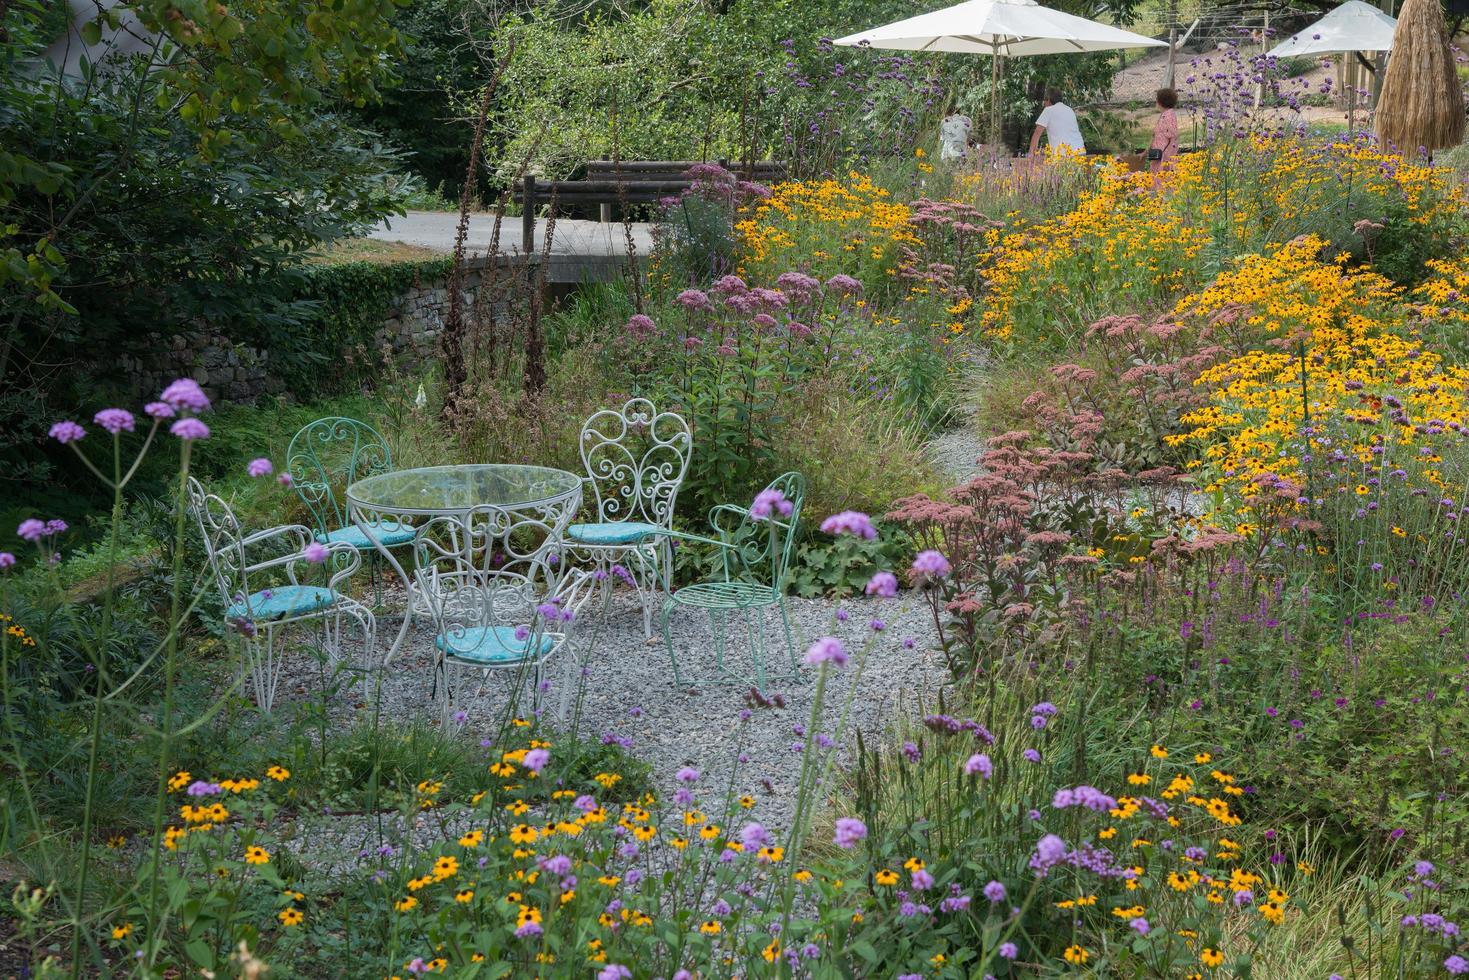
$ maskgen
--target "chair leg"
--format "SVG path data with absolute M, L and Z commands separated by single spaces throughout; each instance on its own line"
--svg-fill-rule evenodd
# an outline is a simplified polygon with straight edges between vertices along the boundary
M 653 602 L 658 590 L 658 569 L 655 552 L 646 552 L 640 547 L 630 553 L 635 555 L 636 571 L 631 575 L 643 613 L 645 639 L 651 640 L 653 636 L 651 623 Z
M 716 660 L 715 668 L 717 673 L 722 675 L 726 673 L 724 664 L 728 622 L 726 610 L 709 609 L 712 636 Z
M 796 647 L 785 601 L 783 595 L 777 600 L 784 633 L 787 651 L 793 671 L 799 674 L 800 666 L 797 660 Z
M 759 610 L 759 624 L 752 622 L 753 609 L 746 608 L 741 611 L 747 634 L 751 658 L 755 673 L 755 686 L 758 691 L 764 692 L 766 685 L 766 654 L 764 614 L 763 608 Z
M 666 649 L 673 669 L 676 687 L 683 687 L 670 630 L 670 620 L 672 611 L 675 604 L 672 599 L 667 599 L 663 605 L 662 620 L 662 630 Z
M 372 683 L 373 677 L 381 669 L 375 660 L 375 618 L 370 610 L 350 607 L 345 611 L 356 621 L 361 634 L 362 648 L 361 670 L 364 703 L 373 703 Z
M 452 719 L 453 709 L 453 684 L 451 678 L 450 664 L 447 659 L 443 659 L 441 666 L 443 682 L 443 690 L 440 705 L 440 728 L 446 731 Z
M 270 715 L 273 710 L 273 704 L 279 679 L 279 666 L 275 652 L 275 627 L 268 627 L 263 630 L 264 636 L 264 644 L 257 638 L 244 641 L 257 705 L 263 714 Z

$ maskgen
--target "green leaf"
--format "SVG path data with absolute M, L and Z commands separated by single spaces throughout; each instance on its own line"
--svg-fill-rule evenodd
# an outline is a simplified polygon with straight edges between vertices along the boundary
M 215 958 L 213 949 L 201 939 L 190 939 L 186 945 L 186 951 L 193 962 L 204 968 L 212 968 Z
M 92 46 L 98 45 L 101 40 L 101 25 L 98 19 L 93 19 L 82 25 L 80 32 L 81 38 L 87 45 Z

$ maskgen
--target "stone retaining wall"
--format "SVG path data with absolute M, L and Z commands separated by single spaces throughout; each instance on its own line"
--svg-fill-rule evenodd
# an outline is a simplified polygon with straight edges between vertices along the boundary
M 205 323 L 195 329 L 171 335 L 149 334 L 147 354 L 121 357 L 121 366 L 138 397 L 152 397 L 174 378 L 191 377 L 204 387 L 211 400 L 252 404 L 261 397 L 288 394 L 284 381 L 272 371 L 270 349 L 237 343 Z M 399 365 L 409 369 L 436 355 L 448 308 L 448 276 L 412 285 L 393 303 L 372 339 L 372 356 L 388 350 Z M 464 301 L 468 310 L 475 303 L 483 284 L 483 266 L 470 265 L 464 276 Z M 502 294 L 525 276 L 502 274 L 500 285 Z M 503 295 L 494 300 L 501 309 L 509 305 L 509 298 Z

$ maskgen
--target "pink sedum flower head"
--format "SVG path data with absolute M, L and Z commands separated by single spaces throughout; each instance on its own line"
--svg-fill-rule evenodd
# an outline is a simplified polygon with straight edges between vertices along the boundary
M 987 754 L 979 753 L 971 756 L 965 763 L 964 770 L 967 775 L 979 775 L 988 780 L 993 776 L 993 765 Z
M 912 565 L 912 569 L 915 574 L 936 577 L 941 577 L 947 575 L 951 569 L 950 563 L 942 554 L 934 550 L 924 550 L 917 555 Z
M 826 518 L 819 527 L 823 532 L 834 535 L 849 534 L 867 540 L 874 540 L 878 535 L 867 514 L 854 511 L 845 511 Z
M 309 562 L 316 564 L 320 564 L 325 562 L 329 555 L 329 550 L 326 545 L 319 542 L 312 542 L 306 546 L 302 553 L 302 557 Z
M 160 400 L 180 411 L 186 410 L 197 413 L 208 410 L 210 406 L 209 400 L 197 382 L 187 378 L 181 378 L 170 384 L 160 395 Z
M 112 435 L 117 435 L 125 431 L 130 432 L 135 430 L 135 419 L 131 412 L 118 408 L 109 408 L 99 411 L 94 417 L 94 422 Z
M 32 518 L 21 522 L 16 529 L 16 535 L 25 541 L 38 542 L 46 535 L 46 526 L 42 521 Z
M 773 488 L 768 488 L 761 491 L 756 497 L 749 510 L 751 518 L 755 520 L 769 520 L 775 512 L 784 517 L 789 517 L 793 511 L 793 503 L 786 499 L 780 490 Z
M 181 440 L 188 441 L 200 440 L 209 438 L 210 432 L 206 424 L 197 418 L 185 417 L 174 422 L 170 428 L 170 432 Z
M 76 422 L 69 420 L 55 422 L 50 428 L 49 435 L 59 443 L 66 444 L 78 441 L 86 435 L 85 430 Z
M 836 821 L 834 832 L 834 844 L 848 850 L 867 837 L 868 830 L 864 822 L 857 818 L 845 817 Z
M 841 295 L 858 295 L 862 293 L 863 287 L 860 281 L 846 274 L 837 274 L 828 279 L 826 285 L 828 290 Z
M 525 756 L 522 763 L 525 768 L 533 772 L 539 773 L 550 762 L 550 752 L 544 749 L 531 749 Z
M 273 472 L 273 463 L 267 458 L 256 458 L 248 463 L 247 468 L 248 475 L 255 478 L 266 476 Z
M 839 639 L 829 636 L 824 636 L 817 639 L 808 649 L 805 656 L 805 663 L 812 665 L 817 665 L 830 662 L 837 667 L 843 667 L 850 657 Z
M 884 598 L 891 598 L 896 597 L 898 590 L 898 584 L 896 578 L 890 571 L 879 571 L 873 575 L 864 588 L 864 593 L 870 596 L 874 595 Z
M 144 408 L 144 413 L 156 420 L 163 420 L 174 417 L 177 414 L 172 406 L 162 401 L 156 401 L 147 404 Z
M 277 478 L 279 483 L 284 487 L 289 489 L 294 485 L 294 477 L 288 472 L 282 472 Z
M 16 564 L 16 559 L 13 553 L 7 552 L 0 552 L 0 569 L 4 569 L 12 567 Z

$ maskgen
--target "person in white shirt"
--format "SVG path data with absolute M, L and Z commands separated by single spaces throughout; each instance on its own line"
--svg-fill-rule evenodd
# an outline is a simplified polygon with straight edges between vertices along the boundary
M 940 128 L 940 159 L 944 162 L 952 162 L 964 160 L 968 155 L 968 140 L 973 127 L 972 119 L 964 115 L 956 113 L 943 118 Z
M 1043 108 L 1037 120 L 1030 144 L 1030 157 L 1036 158 L 1042 135 L 1046 135 L 1049 146 L 1054 150 L 1065 146 L 1068 152 L 1085 154 L 1085 145 L 1074 110 L 1063 102 L 1060 91 L 1052 86 L 1045 90 Z

